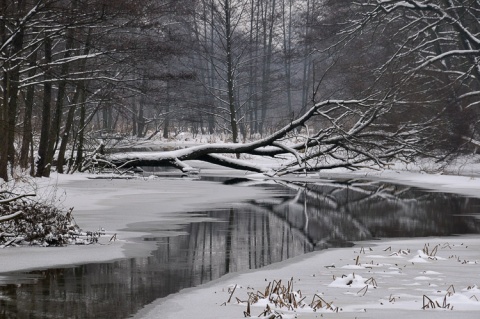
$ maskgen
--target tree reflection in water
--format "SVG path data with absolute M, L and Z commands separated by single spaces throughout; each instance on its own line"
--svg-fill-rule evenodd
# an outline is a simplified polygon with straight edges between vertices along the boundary
M 129 259 L 108 263 L 91 264 L 74 267 L 33 272 L 11 277 L 12 283 L 0 286 L 0 318 L 126 318 L 156 299 L 178 291 L 183 288 L 195 286 L 210 281 L 230 272 L 257 268 L 318 249 L 350 245 L 352 241 L 371 239 L 377 237 L 412 237 L 480 233 L 478 219 L 474 217 L 480 200 L 455 195 L 439 193 L 429 193 L 407 187 L 387 185 L 352 180 L 339 183 L 283 183 L 274 187 L 277 196 L 235 205 L 227 209 L 201 212 L 213 221 L 192 223 L 184 227 L 187 235 L 156 238 L 154 234 L 144 239 L 157 241 L 158 247 L 150 257 Z M 268 187 L 260 184 L 256 187 Z

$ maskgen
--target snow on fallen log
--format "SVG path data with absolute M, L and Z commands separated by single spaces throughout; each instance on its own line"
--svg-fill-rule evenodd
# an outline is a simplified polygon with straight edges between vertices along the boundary
M 428 122 L 419 124 L 406 123 L 402 125 L 394 126 L 379 124 L 390 111 L 391 105 L 380 103 L 373 100 L 329 100 L 317 103 L 304 114 L 268 136 L 252 142 L 244 143 L 222 143 L 206 144 L 188 147 L 182 149 L 151 152 L 138 152 L 112 153 L 101 156 L 99 165 L 108 164 L 117 168 L 126 168 L 148 166 L 172 166 L 189 173 L 194 169 L 183 162 L 193 160 L 199 160 L 232 168 L 272 175 L 306 172 L 338 167 L 354 169 L 365 166 L 381 167 L 387 165 L 394 159 L 409 161 L 419 153 L 426 155 L 422 146 L 422 140 L 418 135 L 432 124 Z M 251 161 L 238 159 L 240 154 L 274 157 L 286 154 L 294 158 L 293 162 L 279 164 L 275 168 L 252 164 Z M 237 155 L 235 159 L 225 155 Z M 327 125 L 317 125 L 321 122 Z M 306 130 L 305 134 L 300 132 Z

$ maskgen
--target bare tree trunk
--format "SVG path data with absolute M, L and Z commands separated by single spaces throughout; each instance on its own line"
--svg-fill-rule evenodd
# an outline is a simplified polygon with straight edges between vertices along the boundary
M 210 28 L 210 54 L 209 64 L 208 70 L 209 74 L 209 78 L 208 83 L 211 90 L 215 90 L 216 84 L 215 78 L 214 59 L 214 54 L 213 56 L 214 48 L 214 29 L 213 24 Z M 211 108 L 211 111 L 209 117 L 209 122 L 210 134 L 214 134 L 216 130 L 215 124 L 215 120 L 214 111 L 215 101 L 214 97 L 210 95 L 209 103 Z M 210 13 L 213 17 L 215 13 L 214 6 L 212 1 L 210 8 Z M 205 38 L 207 38 L 207 28 L 205 22 Z M 214 22 L 212 20 L 212 25 Z
M 6 138 L 8 135 L 7 125 L 8 121 L 8 99 L 7 86 L 8 82 L 7 77 L 7 72 L 3 71 L 2 85 L 4 89 L 2 93 L 2 100 L 0 103 L 0 134 L 3 138 L 0 141 L 0 178 L 8 182 L 8 139 Z M 0 34 L 3 44 L 7 38 L 6 29 L 6 20 L 1 18 L 0 23 Z M 1 0 L 0 5 L 3 12 L 7 12 L 7 0 Z
M 3 138 L 0 141 L 0 179 L 2 179 L 7 182 L 9 178 L 8 175 L 8 129 L 8 102 L 7 104 L 8 98 L 7 85 L 8 81 L 6 72 L 4 72 L 2 84 L 4 88 L 3 96 L 3 100 L 0 104 L 0 134 Z
M 66 95 L 66 88 L 67 82 L 63 80 L 59 81 L 55 108 L 53 116 L 52 123 L 50 128 L 49 141 L 47 157 L 47 163 L 53 163 L 54 154 L 59 142 L 60 130 L 62 119 L 65 95 Z M 73 47 L 73 42 L 74 38 L 73 29 L 69 29 L 66 36 L 66 51 L 64 55 L 65 61 L 73 55 L 72 51 Z M 62 65 L 61 71 L 60 75 L 63 77 L 68 75 L 69 71 L 69 63 L 67 62 Z
M 73 122 L 75 113 L 76 107 L 78 103 L 82 84 L 78 85 L 73 98 L 66 117 L 65 125 L 60 144 L 57 161 L 57 172 L 63 174 L 64 170 L 63 166 L 65 165 L 65 155 Z
M 7 130 L 8 146 L 8 160 L 13 171 L 15 164 L 15 149 L 14 140 L 15 142 L 16 120 L 17 114 L 19 89 L 20 71 L 20 62 L 16 62 L 15 64 L 9 66 L 10 70 L 6 72 L 9 73 L 7 87 L 9 101 L 8 102 L 8 120 L 7 124 L 8 126 Z M 18 33 L 13 42 L 13 55 L 19 55 L 23 48 L 24 36 L 24 32 L 23 27 Z
M 83 170 L 84 148 L 84 134 L 86 127 L 85 128 L 86 118 L 86 89 L 83 85 L 80 92 L 80 105 L 79 124 L 79 128 L 77 136 L 77 146 L 76 159 L 75 161 L 77 169 L 81 172 Z
M 48 151 L 49 139 L 51 123 L 51 108 L 52 90 L 52 86 L 51 82 L 47 81 L 44 84 L 44 92 L 42 110 L 42 123 L 39 147 L 38 148 L 38 155 L 36 175 L 38 177 L 49 177 L 50 173 L 50 164 L 52 164 L 48 162 Z M 45 35 L 45 59 L 47 64 L 52 63 L 52 41 L 49 36 L 50 35 Z M 44 76 L 47 80 L 51 78 L 51 71 L 48 66 Z
M 139 107 L 137 119 L 137 137 L 141 138 L 144 137 L 145 133 L 145 129 L 146 123 L 145 125 L 144 110 L 143 99 L 144 98 L 140 97 Z
M 63 133 L 61 137 L 61 141 L 58 154 L 57 163 L 57 172 L 62 173 L 64 172 L 65 158 L 67 147 L 69 140 L 74 121 L 75 111 L 79 103 L 84 103 L 80 99 L 83 95 L 85 85 L 85 81 L 80 81 L 77 85 L 77 87 L 72 100 L 66 117 L 64 129 Z M 83 54 L 88 55 L 90 51 L 91 29 L 89 29 L 85 42 L 85 46 Z M 79 68 L 80 73 L 84 71 L 86 67 L 86 59 L 81 61 Z
M 24 29 L 20 24 L 20 17 L 25 8 L 25 3 L 19 2 L 16 7 L 14 3 L 7 4 L 6 1 L 2 1 L 1 6 L 4 13 L 7 13 L 9 10 L 20 14 L 14 23 L 15 27 L 11 36 L 11 44 L 6 47 L 1 54 L 8 59 L 1 68 L 5 71 L 3 75 L 3 105 L 3 112 L 0 108 L 0 130 L 3 142 L 0 142 L 0 177 L 8 181 L 8 167 L 9 163 L 12 170 L 15 164 L 15 144 L 14 146 L 16 119 L 17 115 L 19 87 L 21 61 L 20 56 L 24 43 Z M 0 34 L 2 37 L 2 44 L 6 41 L 8 29 L 5 20 L 0 23 Z M 14 7 L 9 9 L 10 5 Z M 19 29 L 16 29 L 18 25 Z
M 137 118 L 137 102 L 135 97 L 134 97 L 130 100 L 132 100 L 132 109 L 131 113 L 132 119 L 132 136 L 137 136 L 138 131 L 137 127 L 138 129 L 137 123 L 138 125 Z
M 226 41 L 226 51 L 227 73 L 227 89 L 230 118 L 231 129 L 232 133 L 232 139 L 234 143 L 239 143 L 238 134 L 238 127 L 236 110 L 235 93 L 234 80 L 235 82 L 235 72 L 233 64 L 232 47 L 232 40 L 231 19 L 230 0 L 225 0 L 224 4 L 225 6 L 225 19 Z
M 249 98 L 247 111 L 248 113 L 248 122 L 250 129 L 250 135 L 254 135 L 255 131 L 254 117 L 253 113 L 255 110 L 254 102 L 256 99 L 255 93 L 256 87 L 256 71 L 256 65 L 254 57 L 254 47 L 257 47 L 257 41 L 254 42 L 254 37 L 255 31 L 258 35 L 258 28 L 254 28 L 255 22 L 255 1 L 251 0 L 250 15 L 250 23 L 249 46 L 249 61 L 250 59 L 249 76 L 248 96 Z
M 259 131 L 262 136 L 265 132 L 265 121 L 266 123 L 268 105 L 270 98 L 270 88 L 271 66 L 272 55 L 273 45 L 273 31 L 274 25 L 276 4 L 276 0 L 272 0 L 271 6 L 272 4 L 270 15 L 268 11 L 268 6 L 265 7 L 264 26 L 264 62 L 263 69 L 262 90 L 261 113 L 260 123 L 260 127 Z M 270 24 L 267 22 L 270 21 Z
M 137 137 L 141 138 L 145 136 L 145 130 L 146 126 L 144 113 L 145 103 L 146 80 L 146 76 L 145 72 L 143 72 L 142 79 L 142 87 L 141 94 L 139 100 L 139 107 L 137 119 Z
M 24 116 L 22 144 L 20 154 L 20 167 L 27 168 L 29 164 L 29 160 L 30 144 L 33 143 L 32 138 L 32 125 L 31 121 L 34 101 L 35 85 L 30 85 L 27 89 L 25 100 L 25 112 Z M 37 55 L 37 50 L 31 54 L 29 64 L 30 70 L 28 73 L 28 77 L 31 78 L 35 75 L 37 69 L 33 67 L 36 65 Z
M 284 0 L 282 0 L 282 13 L 283 35 L 284 63 L 287 100 L 286 102 L 289 115 L 292 113 L 292 108 L 291 85 L 291 68 L 292 52 L 291 48 L 292 42 L 292 8 L 293 0 L 286 0 L 289 2 L 288 7 L 288 18 L 287 15 L 287 7 Z
M 307 109 L 310 80 L 311 69 L 310 52 L 309 36 L 310 34 L 310 21 L 313 10 L 313 6 L 312 1 L 316 0 L 307 0 L 307 15 L 305 25 L 305 33 L 304 35 L 306 40 L 303 48 L 304 52 L 304 56 L 303 57 L 304 61 L 303 68 L 303 77 L 302 81 L 303 85 L 302 90 L 302 96 L 301 109 L 300 114 L 303 114 Z
M 166 86 L 167 84 L 166 91 L 166 107 L 165 112 L 166 114 L 164 122 L 163 133 L 163 138 L 167 139 L 169 138 L 170 120 L 170 102 L 171 104 L 170 95 L 170 84 L 168 80 L 167 81 Z

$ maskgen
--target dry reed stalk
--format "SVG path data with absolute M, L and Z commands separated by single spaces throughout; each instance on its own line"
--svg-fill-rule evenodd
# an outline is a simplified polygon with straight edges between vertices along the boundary
M 368 278 L 370 279 L 365 280 L 364 284 L 365 283 L 366 284 L 370 284 L 375 287 L 377 287 L 378 286 L 376 280 L 372 277 Z
M 265 291 L 264 296 L 268 296 L 270 293 L 270 288 L 271 282 L 269 282 L 269 283 L 265 289 Z
M 431 309 L 435 308 L 435 303 L 428 297 L 429 296 L 423 295 L 423 305 L 422 309 L 433 308 Z
M 272 313 L 271 310 L 270 306 L 268 304 L 265 309 L 258 317 L 265 316 L 268 314 L 271 314 Z
M 363 291 L 362 297 L 365 296 L 366 292 L 367 294 L 368 289 L 368 285 L 366 285 L 366 286 L 358 291 L 357 294 L 359 294 Z
M 228 300 L 227 303 L 230 303 L 232 297 L 237 287 L 237 284 L 236 284 L 232 291 Z
M 247 309 L 248 310 L 244 311 L 244 317 L 251 317 L 251 315 L 250 302 L 248 302 L 247 305 Z
M 455 294 L 455 289 L 453 285 L 453 284 L 449 286 L 446 291 L 447 291 L 447 295 L 450 296 L 454 294 Z
M 445 243 L 441 248 L 443 249 L 447 248 L 452 249 L 449 243 Z
M 338 307 L 333 307 L 332 304 L 334 302 L 329 303 L 325 301 L 322 297 L 317 294 L 316 293 L 312 299 L 312 303 L 311 301 L 310 306 L 315 312 L 317 309 L 326 308 L 327 310 L 331 310 L 335 312 L 338 312 Z
M 425 244 L 423 249 L 422 251 L 427 255 L 430 257 L 435 257 L 436 253 L 437 253 L 439 245 L 438 244 L 430 251 L 428 247 L 429 247 L 429 244 Z

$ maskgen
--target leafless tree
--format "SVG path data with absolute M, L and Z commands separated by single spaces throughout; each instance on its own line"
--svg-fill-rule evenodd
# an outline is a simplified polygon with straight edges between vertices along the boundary
M 343 33 L 344 39 L 349 41 L 366 31 L 367 26 L 375 26 L 377 32 L 387 32 L 394 46 L 393 50 L 389 52 L 384 63 L 374 70 L 378 79 L 385 79 L 387 73 L 394 82 L 391 86 L 396 86 L 398 104 L 419 116 L 425 115 L 429 116 L 438 115 L 443 123 L 436 132 L 437 138 L 436 147 L 445 147 L 449 150 L 456 149 L 465 140 L 471 140 L 475 135 L 478 113 L 477 108 L 480 91 L 479 75 L 480 26 L 478 16 L 480 8 L 480 1 L 458 1 L 454 0 L 426 1 L 408 0 L 410 1 L 361 1 L 362 17 L 357 19 Z M 422 108 L 422 112 L 417 111 Z

